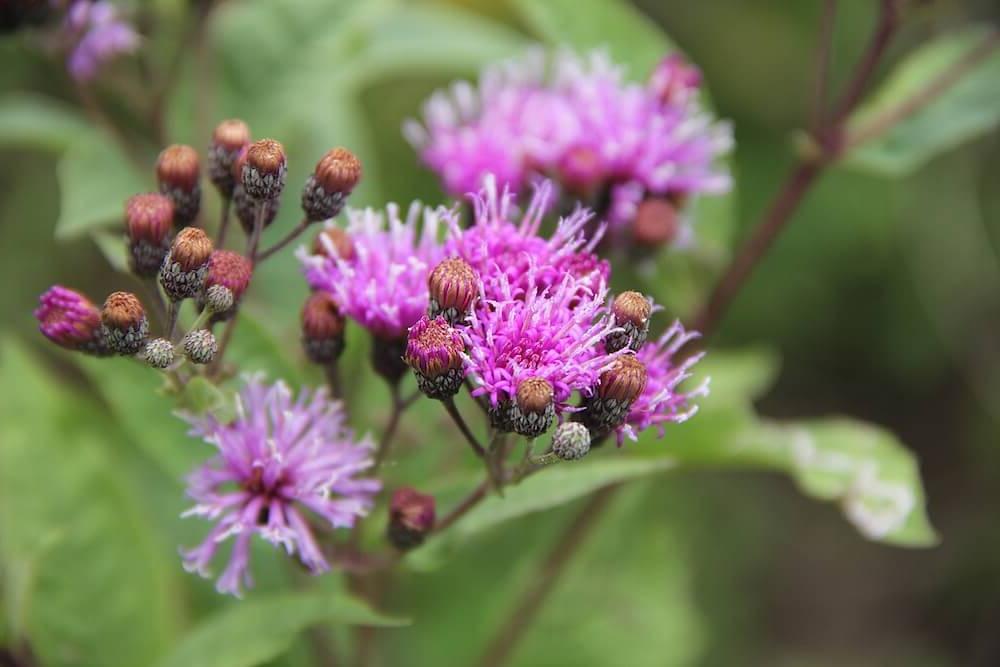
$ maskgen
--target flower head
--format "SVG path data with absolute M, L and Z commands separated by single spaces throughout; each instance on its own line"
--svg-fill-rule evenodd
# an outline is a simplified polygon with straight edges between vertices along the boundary
M 107 353 L 103 340 L 102 331 L 101 311 L 83 294 L 59 285 L 51 287 L 39 297 L 39 306 L 33 313 L 39 324 L 39 329 L 46 338 L 64 348 L 98 354 Z
M 382 340 L 405 341 L 408 329 L 426 312 L 428 305 L 427 281 L 430 271 L 444 258 L 444 248 L 438 240 L 438 233 L 442 220 L 456 224 L 453 212 L 442 208 L 432 209 L 414 201 L 405 218 L 400 218 L 398 206 L 391 204 L 384 211 L 347 209 L 347 230 L 354 253 L 349 257 L 342 256 L 332 242 L 326 247 L 327 253 L 314 255 L 304 248 L 299 249 L 298 256 L 304 267 L 307 280 L 312 288 L 329 292 L 345 314 Z M 422 217 L 422 227 L 417 230 Z
M 217 522 L 200 546 L 181 552 L 187 569 L 208 576 L 208 566 L 223 540 L 235 538 L 230 560 L 217 583 L 218 591 L 240 596 L 242 586 L 252 585 L 249 569 L 250 538 L 255 534 L 295 555 L 313 574 L 329 570 L 329 565 L 314 537 L 306 512 L 333 528 L 349 527 L 370 509 L 381 484 L 376 480 L 357 477 L 371 465 L 369 438 L 357 442 L 346 427 L 340 404 L 328 399 L 324 388 L 311 393 L 304 389 L 294 401 L 288 386 L 281 382 L 266 386 L 259 377 L 249 377 L 237 400 L 237 418 L 227 425 L 210 416 L 188 417 L 193 433 L 218 449 L 218 454 L 188 477 L 188 494 L 196 503 L 184 516 L 202 516 Z
M 71 76 L 80 81 L 86 81 L 94 78 L 103 64 L 121 53 L 133 52 L 138 48 L 140 40 L 138 33 L 126 22 L 120 19 L 113 4 L 105 0 L 94 2 L 87 0 L 75 0 L 70 7 L 67 15 L 65 30 L 75 40 L 75 44 L 68 57 L 67 66 Z

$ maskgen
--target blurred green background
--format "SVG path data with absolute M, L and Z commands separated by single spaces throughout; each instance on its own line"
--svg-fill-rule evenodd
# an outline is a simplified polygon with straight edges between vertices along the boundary
M 819 183 L 736 302 L 715 344 L 719 349 L 764 349 L 781 363 L 774 382 L 755 403 L 763 416 L 794 418 L 847 414 L 886 426 L 916 454 L 940 545 L 911 551 L 866 541 L 829 505 L 815 503 L 780 474 L 693 469 L 637 481 L 615 503 L 513 657 L 517 665 L 1000 665 L 1000 533 L 995 526 L 1000 500 L 1000 132 L 993 130 L 951 147 L 902 176 L 855 164 L 836 167 Z M 22 35 L 0 39 L 0 269 L 3 345 L 0 360 L 0 496 L 1 646 L 26 633 L 46 664 L 187 664 L 169 650 L 203 618 L 231 603 L 182 571 L 174 548 L 200 538 L 206 526 L 175 519 L 185 505 L 179 480 L 190 463 L 207 456 L 207 448 L 186 438 L 168 400 L 138 392 L 148 375 L 123 361 L 81 365 L 43 345 L 31 315 L 38 294 L 56 281 L 98 296 L 135 283 L 106 267 L 116 245 L 113 223 L 127 194 L 150 187 L 157 142 L 138 112 L 151 102 L 150 90 L 117 87 L 135 78 L 130 59 L 118 63 L 97 91 L 151 169 L 140 176 L 82 114 L 59 57 L 44 53 L 35 38 Z M 245 117 L 256 136 L 276 136 L 290 149 L 290 183 L 298 183 L 328 146 L 346 144 L 365 161 L 366 181 L 353 198 L 354 205 L 443 198 L 433 176 L 420 168 L 398 129 L 432 90 L 551 34 L 531 18 L 565 2 L 331 2 L 290 0 L 218 3 L 200 47 L 180 0 L 127 4 L 144 22 L 151 61 L 166 64 L 177 42 L 190 45 L 178 88 L 167 101 L 166 136 L 203 147 L 217 119 Z M 709 207 L 698 263 L 669 253 L 650 282 L 680 316 L 687 315 L 732 244 L 756 219 L 794 158 L 793 133 L 809 122 L 813 62 L 822 2 L 776 0 L 638 1 L 623 37 L 591 29 L 607 2 L 580 0 L 558 26 L 596 46 L 608 42 L 638 80 L 656 57 L 656 26 L 703 69 L 716 111 L 735 125 L 734 195 Z M 412 620 L 412 626 L 380 632 L 380 658 L 392 665 L 465 665 L 475 658 L 576 503 L 478 534 L 442 565 L 401 574 L 384 610 Z M 878 76 L 884 76 L 911 51 L 956 27 L 1000 21 L 1000 10 L 989 0 L 933 0 L 914 5 Z M 304 286 L 290 255 L 256 275 L 250 310 L 268 323 L 259 336 L 294 341 Z M 832 81 L 843 84 L 874 23 L 875 2 L 843 0 L 837 16 Z M 388 473 L 416 484 L 455 457 L 432 449 L 414 418 L 403 433 L 415 460 Z M 296 380 L 318 382 L 292 349 L 282 356 L 248 334 L 241 345 L 251 361 Z M 261 592 L 292 587 L 273 554 L 262 549 L 254 564 Z M 276 665 L 309 664 L 305 642 L 290 632 L 266 658 Z M 356 402 L 358 427 L 379 422 L 383 390 L 369 381 Z M 296 221 L 292 205 L 269 232 L 275 239 Z M 129 635 L 111 652 L 87 652 L 123 631 Z

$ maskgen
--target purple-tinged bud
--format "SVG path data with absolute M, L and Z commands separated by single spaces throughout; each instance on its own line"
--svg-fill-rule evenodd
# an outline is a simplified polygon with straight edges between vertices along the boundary
M 616 325 L 621 330 L 610 333 L 605 339 L 605 349 L 609 353 L 628 347 L 634 351 L 638 351 L 647 339 L 652 305 L 649 299 L 637 291 L 627 291 L 619 294 L 615 299 L 612 305 L 612 312 L 614 316 Z
M 237 119 L 229 119 L 223 121 L 216 126 L 208 153 L 208 169 L 210 179 L 221 195 L 225 198 L 231 197 L 237 182 L 233 175 L 233 165 L 243 148 L 247 147 L 251 141 L 250 129 L 244 121 Z
M 323 365 L 335 362 L 343 352 L 346 321 L 332 297 L 327 292 L 317 291 L 312 293 L 305 303 L 301 311 L 302 343 L 305 353 L 311 362 Z
M 581 459 L 589 452 L 591 443 L 590 432 L 584 424 L 577 422 L 566 422 L 557 427 L 552 440 L 551 450 L 560 460 L 569 461 Z
M 211 253 L 204 282 L 204 292 L 199 298 L 199 303 L 210 310 L 220 320 L 232 314 L 234 307 L 239 303 L 249 284 L 253 273 L 253 263 L 241 254 L 228 250 L 216 250 Z
M 553 400 L 554 394 L 552 386 L 546 379 L 534 377 L 523 381 L 518 385 L 510 416 L 510 425 L 515 432 L 529 438 L 534 438 L 542 434 L 550 427 L 555 415 Z
M 302 207 L 308 220 L 315 222 L 332 218 L 339 214 L 347 198 L 360 180 L 362 173 L 361 163 L 355 155 L 345 148 L 337 147 L 325 154 L 309 177 L 302 193 Z
M 203 230 L 193 227 L 188 227 L 181 230 L 175 238 L 160 270 L 159 279 L 165 291 L 172 300 L 177 301 L 198 296 L 203 288 L 213 247 L 212 242 Z
M 52 342 L 67 349 L 103 356 L 110 354 L 104 344 L 101 328 L 101 311 L 81 293 L 56 284 L 40 296 L 38 308 L 34 312 L 41 333 Z
M 452 325 L 461 324 L 465 322 L 472 305 L 479 293 L 479 279 L 474 269 L 464 260 L 456 257 L 443 260 L 436 266 L 428 277 L 429 301 L 428 315 L 431 317 L 442 316 Z
M 263 202 L 264 210 L 263 226 L 265 230 L 273 223 L 280 207 L 280 197 L 270 200 L 258 201 L 248 195 L 241 184 L 237 183 L 234 189 L 232 197 L 233 208 L 243 230 L 247 235 L 251 234 L 256 221 L 258 207 Z
M 335 256 L 348 261 L 354 260 L 355 250 L 353 241 L 348 233 L 338 226 L 328 226 L 321 231 L 314 240 L 312 247 L 312 254 L 331 258 Z
M 647 86 L 664 105 L 682 104 L 691 98 L 701 85 L 701 72 L 678 54 L 673 54 L 662 59 L 652 72 Z
M 164 195 L 156 193 L 134 195 L 125 204 L 125 223 L 130 265 L 133 272 L 140 277 L 152 277 L 156 276 L 169 249 L 174 215 L 174 207 L 171 199 Z
M 583 415 L 584 422 L 594 433 L 603 433 L 615 428 L 623 423 L 634 401 L 642 394 L 647 382 L 647 371 L 645 365 L 633 354 L 626 354 L 617 358 L 609 369 L 603 372 L 592 396 L 587 398 Z
M 433 496 L 423 494 L 408 486 L 395 491 L 390 502 L 389 519 L 387 530 L 387 538 L 393 546 L 402 551 L 408 550 L 419 546 L 433 529 L 436 517 L 435 502 Z
M 252 143 L 248 148 L 242 165 L 241 182 L 246 193 L 251 197 L 258 200 L 272 200 L 280 196 L 285 184 L 287 168 L 287 162 L 283 146 L 280 142 L 272 139 L 265 139 Z
M 175 352 L 174 345 L 168 340 L 164 338 L 156 338 L 147 341 L 144 347 L 140 353 L 140 358 L 150 366 L 157 369 L 164 369 L 174 362 L 175 358 Z
M 215 358 L 217 351 L 217 343 L 213 334 L 208 329 L 196 329 L 186 334 L 182 342 L 183 349 L 185 355 L 192 363 L 202 365 L 211 363 Z
M 145 344 L 149 326 L 147 317 L 140 301 L 134 294 L 127 292 L 114 292 L 108 296 L 101 311 L 102 333 L 105 343 L 111 351 L 123 356 L 129 356 L 137 354 Z
M 632 229 L 633 242 L 641 249 L 656 250 L 671 243 L 677 236 L 680 226 L 677 210 L 674 205 L 664 198 L 648 198 L 639 205 Z
M 429 398 L 442 399 L 454 396 L 461 387 L 465 377 L 463 357 L 465 345 L 461 336 L 444 318 L 439 316 L 433 319 L 424 316 L 410 329 L 404 358 L 407 364 L 414 369 L 418 387 Z
M 201 199 L 200 178 L 200 163 L 197 151 L 190 146 L 176 144 L 167 147 L 159 155 L 156 165 L 156 171 L 160 192 L 172 200 L 174 207 L 174 225 L 179 228 L 191 224 L 196 218 L 199 212 Z

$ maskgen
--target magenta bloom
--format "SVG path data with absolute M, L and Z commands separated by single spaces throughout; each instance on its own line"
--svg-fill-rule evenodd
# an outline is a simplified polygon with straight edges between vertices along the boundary
M 128 23 L 120 19 L 113 4 L 105 0 L 94 2 L 87 0 L 76 0 L 69 9 L 66 20 L 66 29 L 76 42 L 69 55 L 67 65 L 70 74 L 79 81 L 85 81 L 93 78 L 103 64 L 119 54 L 131 52 L 138 48 L 140 37 Z
M 224 425 L 211 416 L 188 417 L 194 434 L 217 448 L 219 453 L 188 478 L 188 495 L 197 503 L 182 516 L 201 516 L 217 522 L 200 546 L 182 552 L 185 568 L 207 577 L 209 564 L 221 543 L 231 537 L 235 539 L 229 561 L 216 586 L 220 592 L 241 596 L 241 586 L 252 586 L 249 570 L 250 541 L 254 533 L 298 558 L 314 574 L 330 569 L 310 526 L 324 524 L 332 528 L 347 528 L 369 511 L 381 486 L 377 480 L 356 477 L 372 464 L 370 438 L 355 441 L 345 423 L 340 403 L 329 400 L 323 388 L 311 393 L 304 389 L 294 401 L 287 385 L 282 382 L 267 386 L 257 377 L 248 377 L 237 399 L 237 419 Z M 308 519 L 305 510 L 310 510 L 313 524 Z
M 648 341 L 640 349 L 636 357 L 646 366 L 647 380 L 644 390 L 632 405 L 624 424 L 617 429 L 617 438 L 620 446 L 626 436 L 634 441 L 640 432 L 654 425 L 658 427 L 659 437 L 663 437 L 666 423 L 682 423 L 697 412 L 698 406 L 691 403 L 691 399 L 708 394 L 708 379 L 688 392 L 677 391 L 678 385 L 691 376 L 690 369 L 704 355 L 700 352 L 676 364 L 673 355 L 689 341 L 699 336 L 698 332 L 686 331 L 679 322 L 675 322 L 657 341 Z
M 300 249 L 298 254 L 310 287 L 330 293 L 343 312 L 379 338 L 386 340 L 405 340 L 408 330 L 427 310 L 429 300 L 427 282 L 430 271 L 445 257 L 444 247 L 437 237 L 441 223 L 457 225 L 454 212 L 443 208 L 432 209 L 415 202 L 410 207 L 405 220 L 399 217 L 399 208 L 393 204 L 388 205 L 385 215 L 372 209 L 347 210 L 348 222 L 346 230 L 353 244 L 353 255 L 348 258 L 340 257 L 335 247 L 325 239 L 329 246 L 327 256 L 310 254 L 306 248 Z M 422 227 L 418 232 L 418 224 L 422 216 Z
M 83 294 L 59 285 L 51 287 L 39 297 L 39 306 L 33 313 L 39 324 L 39 329 L 44 336 L 61 347 L 101 355 L 104 351 L 101 333 L 101 319 L 100 310 Z
M 526 57 L 486 68 L 476 89 L 464 81 L 432 96 L 424 108 L 424 126 L 410 120 L 403 130 L 426 164 L 439 174 L 447 191 L 457 195 L 478 189 L 492 172 L 502 185 L 519 190 L 538 174 L 554 178 L 570 193 L 587 197 L 610 192 L 609 219 L 613 227 L 631 223 L 628 195 L 669 197 L 679 202 L 697 194 L 726 192 L 731 185 L 727 171 L 714 165 L 718 157 L 732 147 L 731 127 L 716 120 L 698 104 L 700 74 L 677 56 L 670 56 L 657 67 L 647 85 L 625 81 L 622 69 L 612 63 L 604 52 L 597 51 L 582 57 L 563 51 L 548 60 L 535 51 Z

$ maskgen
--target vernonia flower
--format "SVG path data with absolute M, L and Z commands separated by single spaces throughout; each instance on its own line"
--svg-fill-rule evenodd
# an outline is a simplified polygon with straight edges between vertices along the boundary
M 254 533 L 298 558 L 313 573 L 325 572 L 330 566 L 315 539 L 307 515 L 333 528 L 347 528 L 368 512 L 381 485 L 377 480 L 357 477 L 372 464 L 370 438 L 355 441 L 345 423 L 340 403 L 328 399 L 325 389 L 301 391 L 296 400 L 284 382 L 266 385 L 260 376 L 250 376 L 237 398 L 237 419 L 225 425 L 212 416 L 187 417 L 193 433 L 218 449 L 218 453 L 188 478 L 188 495 L 197 503 L 182 516 L 201 516 L 217 522 L 200 546 L 182 552 L 185 568 L 209 577 L 209 565 L 222 542 L 234 538 L 229 562 L 216 584 L 219 591 L 239 596 L 243 587 L 253 585 L 249 570 L 250 541 Z
M 404 218 L 400 218 L 398 205 L 390 204 L 384 213 L 371 209 L 347 209 L 347 231 L 353 251 L 350 257 L 342 257 L 334 243 L 329 243 L 324 254 L 311 254 L 307 248 L 300 248 L 298 256 L 303 265 L 307 280 L 311 287 L 329 292 L 343 312 L 380 339 L 392 341 L 405 341 L 408 329 L 426 312 L 428 305 L 428 274 L 445 257 L 443 245 L 438 241 L 438 232 L 442 222 L 458 225 L 453 212 L 443 208 L 432 209 L 414 201 Z M 320 242 L 327 242 L 330 237 L 323 235 Z
M 39 306 L 34 312 L 41 333 L 52 342 L 67 349 L 83 351 L 92 354 L 105 355 L 110 352 L 104 342 L 102 331 L 101 311 L 83 294 L 60 285 L 54 285 L 39 297 Z
M 103 0 L 95 2 L 88 0 L 76 0 L 68 10 L 65 29 L 76 41 L 67 61 L 68 70 L 75 80 L 84 81 L 94 78 L 103 64 L 121 53 L 133 52 L 139 45 L 140 37 L 130 25 L 120 19 L 113 3 Z

